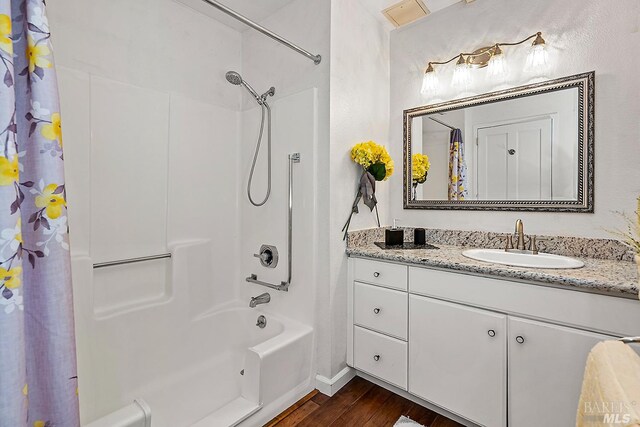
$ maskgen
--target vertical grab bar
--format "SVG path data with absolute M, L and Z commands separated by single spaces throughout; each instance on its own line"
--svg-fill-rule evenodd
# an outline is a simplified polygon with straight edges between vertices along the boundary
M 257 275 L 253 274 L 246 278 L 246 282 L 254 283 L 274 289 L 287 292 L 292 279 L 292 249 L 293 245 L 292 241 L 293 227 L 293 163 L 300 163 L 300 153 L 292 153 L 288 155 L 289 164 L 288 167 L 288 239 L 287 280 L 282 282 L 278 285 L 258 280 Z

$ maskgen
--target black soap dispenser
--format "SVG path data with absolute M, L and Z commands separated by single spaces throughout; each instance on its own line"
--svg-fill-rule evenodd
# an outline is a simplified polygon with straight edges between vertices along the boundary
M 385 246 L 392 246 L 403 245 L 404 239 L 404 234 L 403 230 L 397 227 L 397 219 L 394 219 L 393 224 L 393 228 L 385 230 Z

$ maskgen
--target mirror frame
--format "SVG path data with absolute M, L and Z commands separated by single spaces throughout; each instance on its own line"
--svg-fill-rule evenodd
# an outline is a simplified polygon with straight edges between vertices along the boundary
M 549 212 L 570 212 L 593 213 L 594 209 L 594 138 L 595 104 L 595 71 L 593 71 L 556 79 L 512 88 L 461 99 L 407 109 L 403 111 L 403 209 L 472 210 L 536 211 Z M 565 89 L 578 87 L 578 200 L 560 201 L 534 201 L 480 200 L 451 201 L 445 200 L 411 200 L 411 176 L 410 161 L 412 156 L 411 143 L 411 123 L 413 118 L 432 113 L 449 111 L 466 107 L 475 106 Z

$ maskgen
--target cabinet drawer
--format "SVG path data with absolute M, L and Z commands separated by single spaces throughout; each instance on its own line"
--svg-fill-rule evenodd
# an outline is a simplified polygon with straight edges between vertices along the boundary
M 407 276 L 408 267 L 403 265 L 357 258 L 354 263 L 354 280 L 376 284 L 382 286 L 403 290 L 407 290 Z
M 354 322 L 359 325 L 405 340 L 407 339 L 408 305 L 408 293 L 356 282 L 354 284 Z
M 378 333 L 354 326 L 354 364 L 356 368 L 406 390 L 407 386 L 407 343 Z
M 507 313 L 518 314 L 552 321 L 552 322 L 617 336 L 631 336 L 640 335 L 640 312 L 637 300 L 573 291 L 566 289 L 536 285 L 503 279 L 490 278 L 418 267 L 410 267 L 408 275 L 410 294 L 417 294 Z

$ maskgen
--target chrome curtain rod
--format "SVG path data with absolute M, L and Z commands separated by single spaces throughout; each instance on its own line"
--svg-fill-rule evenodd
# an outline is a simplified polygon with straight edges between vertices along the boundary
M 266 35 L 299 53 L 314 61 L 317 66 L 321 61 L 321 55 L 314 55 L 289 41 L 247 18 L 215 0 L 201 0 L 204 2 L 214 7 L 235 19 Z
M 430 117 L 429 118 L 429 119 L 453 130 L 454 130 L 458 129 L 445 123 L 437 119 Z

